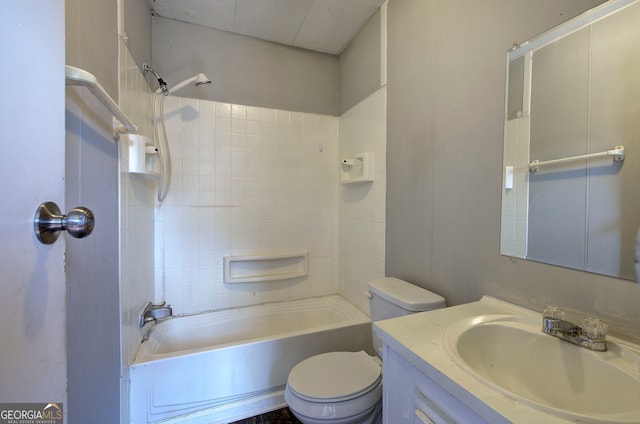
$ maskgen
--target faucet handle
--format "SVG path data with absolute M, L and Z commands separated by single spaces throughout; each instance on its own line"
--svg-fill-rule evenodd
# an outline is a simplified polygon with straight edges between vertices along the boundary
M 543 313 L 543 318 L 548 318 L 564 320 L 565 316 L 564 312 L 560 307 L 548 305 L 549 306 L 545 306 Z
M 608 325 L 599 319 L 591 317 L 585 317 L 582 322 L 582 334 L 590 340 L 601 341 L 605 340 L 607 333 Z

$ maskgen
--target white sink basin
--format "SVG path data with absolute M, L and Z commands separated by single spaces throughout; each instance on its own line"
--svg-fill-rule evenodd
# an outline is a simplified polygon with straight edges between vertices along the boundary
M 508 315 L 483 315 L 460 321 L 451 325 L 445 334 L 445 346 L 455 361 L 464 369 L 480 381 L 518 400 L 573 421 L 597 423 L 640 423 L 640 353 L 631 348 L 609 340 L 607 352 L 594 352 L 540 332 L 541 319 Z

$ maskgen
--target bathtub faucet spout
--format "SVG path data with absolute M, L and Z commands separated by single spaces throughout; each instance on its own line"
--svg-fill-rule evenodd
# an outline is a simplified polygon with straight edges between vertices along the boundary
M 152 304 L 152 302 L 148 302 L 140 316 L 139 324 L 141 328 L 146 324 L 153 321 L 155 322 L 160 319 L 165 318 L 172 316 L 172 309 L 170 305 L 166 305 L 166 301 L 158 305 Z

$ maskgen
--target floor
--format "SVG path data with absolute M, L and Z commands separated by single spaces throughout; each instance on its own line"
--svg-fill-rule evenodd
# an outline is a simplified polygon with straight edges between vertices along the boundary
M 291 412 L 288 408 L 284 408 L 279 410 L 274 411 L 257 416 L 237 421 L 230 424 L 302 424 Z

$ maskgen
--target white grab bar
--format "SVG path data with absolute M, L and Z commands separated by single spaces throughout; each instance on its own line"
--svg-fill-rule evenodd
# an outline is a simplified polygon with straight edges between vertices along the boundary
M 115 133 L 137 133 L 137 127 L 120 108 L 117 103 L 113 100 L 102 86 L 94 75 L 87 71 L 73 66 L 65 65 L 65 75 L 66 85 L 71 86 L 86 86 L 96 97 L 111 113 L 124 126 L 119 128 L 115 129 Z
M 614 149 L 606 151 L 582 155 L 558 159 L 545 161 L 534 160 L 528 164 L 530 172 L 534 173 L 538 171 L 541 166 L 553 165 L 563 163 L 596 158 L 609 156 L 613 156 L 613 161 L 623 161 L 625 157 L 624 146 L 615 146 Z

